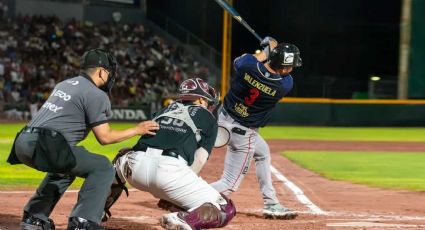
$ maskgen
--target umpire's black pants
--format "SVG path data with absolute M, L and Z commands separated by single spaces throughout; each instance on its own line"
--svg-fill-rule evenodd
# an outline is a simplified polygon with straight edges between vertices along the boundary
M 25 206 L 24 210 L 41 219 L 47 220 L 58 201 L 77 176 L 85 179 L 78 196 L 78 201 L 69 217 L 80 217 L 98 223 L 100 223 L 107 196 L 108 196 L 115 172 L 109 160 L 104 156 L 91 153 L 81 146 L 70 146 L 76 158 L 76 166 L 69 172 L 65 174 L 53 173 L 47 173 L 47 174 L 34 195 Z M 16 140 L 15 145 L 16 155 L 22 163 L 34 168 L 34 163 L 32 159 L 38 135 L 37 133 L 30 133 L 22 132 Z

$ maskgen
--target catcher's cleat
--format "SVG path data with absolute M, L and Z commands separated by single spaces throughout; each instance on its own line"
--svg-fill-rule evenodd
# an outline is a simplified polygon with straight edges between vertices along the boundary
M 20 224 L 21 230 L 55 230 L 55 225 L 52 219 L 48 219 L 48 221 L 45 221 L 34 216 L 27 212 L 24 212 L 24 214 L 22 220 Z
M 296 212 L 282 206 L 283 205 L 277 204 L 274 204 L 270 205 L 265 205 L 263 211 L 263 216 L 267 219 L 293 219 L 297 217 L 298 215 Z
M 86 219 L 78 217 L 70 217 L 69 220 L 67 228 L 67 230 L 104 230 L 106 229 L 102 226 L 96 223 Z
M 169 230 L 192 230 L 192 229 L 184 220 L 179 217 L 177 212 L 173 212 L 175 213 L 164 214 L 160 219 L 160 224 L 164 229 Z

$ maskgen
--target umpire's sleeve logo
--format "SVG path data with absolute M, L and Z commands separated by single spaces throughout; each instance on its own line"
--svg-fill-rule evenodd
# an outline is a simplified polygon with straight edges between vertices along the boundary
M 79 84 L 79 81 L 77 80 L 67 80 L 66 82 L 72 85 L 74 85 L 74 86 Z

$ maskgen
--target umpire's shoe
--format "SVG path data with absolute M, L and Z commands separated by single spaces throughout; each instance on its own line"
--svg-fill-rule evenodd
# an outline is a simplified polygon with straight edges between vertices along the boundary
M 102 226 L 96 223 L 86 219 L 78 217 L 70 217 L 69 220 L 67 230 L 104 230 L 106 229 Z
M 55 225 L 53 221 L 54 220 L 49 219 L 46 221 L 36 217 L 27 212 L 24 212 L 22 220 L 20 224 L 22 230 L 55 230 Z

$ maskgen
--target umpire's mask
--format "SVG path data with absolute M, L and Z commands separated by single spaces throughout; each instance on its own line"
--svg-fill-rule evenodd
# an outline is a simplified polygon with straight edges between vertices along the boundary
M 105 68 L 109 72 L 107 81 L 101 86 L 99 88 L 107 93 L 109 93 L 111 90 L 114 84 L 116 79 L 118 66 L 115 57 L 110 53 L 104 50 L 100 49 L 93 49 L 84 53 L 82 60 L 81 66 L 83 69 L 90 68 L 100 67 Z

